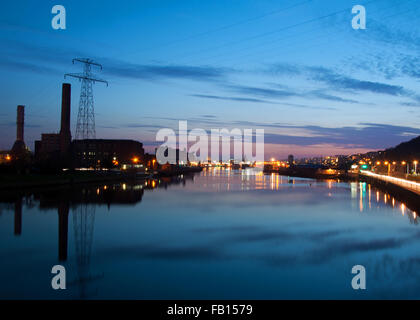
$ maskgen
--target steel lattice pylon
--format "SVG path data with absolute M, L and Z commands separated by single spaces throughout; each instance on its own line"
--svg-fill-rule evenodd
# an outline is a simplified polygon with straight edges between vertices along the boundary
M 76 246 L 77 260 L 79 267 L 81 271 L 89 271 L 87 270 L 82 270 L 88 268 L 90 261 L 91 250 L 92 244 L 94 224 L 95 216 L 95 209 L 94 205 L 90 206 L 86 204 L 79 205 L 78 211 L 73 213 L 73 223 L 75 235 L 75 242 Z
M 73 214 L 73 223 L 77 265 L 78 271 L 78 278 L 74 283 L 79 285 L 80 297 L 82 300 L 93 294 L 88 292 L 87 287 L 88 283 L 94 281 L 103 277 L 103 275 L 92 275 L 90 271 L 90 261 L 93 238 L 95 218 L 95 205 L 90 205 L 85 203 L 74 209 Z
M 83 73 L 77 74 L 65 74 L 65 78 L 67 76 L 78 78 L 82 82 L 80 96 L 78 113 L 75 139 L 96 139 L 94 104 L 93 93 L 93 85 L 96 81 L 106 83 L 108 86 L 108 82 L 94 77 L 91 71 L 92 65 L 99 67 L 102 71 L 102 65 L 96 63 L 92 60 L 87 58 L 77 58 L 73 60 L 73 64 L 76 61 L 84 64 L 84 68 Z

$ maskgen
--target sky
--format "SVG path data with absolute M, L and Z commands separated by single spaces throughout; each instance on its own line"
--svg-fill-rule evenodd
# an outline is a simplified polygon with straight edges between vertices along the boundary
M 420 3 L 415 0 L 216 0 L 78 1 L 8 1 L 1 4 L 0 21 L 0 149 L 10 149 L 15 139 L 16 105 L 26 105 L 25 141 L 32 150 L 41 133 L 59 132 L 61 84 L 66 81 L 72 83 L 72 101 L 71 126 L 74 137 L 81 84 L 77 79 L 64 79 L 64 74 L 82 72 L 81 64 L 72 64 L 73 57 L 90 58 L 103 65 L 103 70 L 94 69 L 96 76 L 109 82 L 109 86 L 99 83 L 94 84 L 96 138 L 134 139 L 143 142 L 147 152 L 160 144 L 155 138 L 159 128 L 178 128 L 178 120 L 188 120 L 188 129 L 201 128 L 208 130 L 215 128 L 265 129 L 265 157 L 286 158 L 288 154 L 302 157 L 357 153 L 387 148 L 420 135 L 420 59 L 418 55 L 420 47 Z M 66 8 L 66 30 L 53 30 L 51 8 L 58 3 Z M 352 6 L 360 4 L 366 7 L 366 30 L 352 29 Z

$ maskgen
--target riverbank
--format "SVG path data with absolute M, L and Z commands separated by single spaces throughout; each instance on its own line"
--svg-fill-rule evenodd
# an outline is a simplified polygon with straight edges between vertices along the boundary
M 289 168 L 271 169 L 264 169 L 264 173 L 268 174 L 275 173 L 285 176 L 299 177 L 303 178 L 320 179 L 337 179 L 345 181 L 354 181 L 358 179 L 358 174 L 350 172 L 346 172 L 343 170 L 337 170 L 333 169 L 325 170 L 321 170 L 314 168 L 290 167 Z
M 12 189 L 36 187 L 53 186 L 79 184 L 97 182 L 122 181 L 129 178 L 129 176 L 115 173 L 107 172 L 83 171 L 77 171 L 73 172 L 65 172 L 57 174 L 35 174 L 37 173 L 24 174 L 4 173 L 0 175 L 0 189 Z
M 31 173 L 27 174 L 3 173 L 0 176 L 0 190 L 5 189 L 13 189 L 28 188 L 52 186 L 70 185 L 91 183 L 112 182 L 121 182 L 137 180 L 143 180 L 149 178 L 169 177 L 174 176 L 191 173 L 199 172 L 203 169 L 199 167 L 179 167 L 168 170 L 160 170 L 149 174 L 132 172 L 112 171 L 69 171 L 56 174 L 43 174 Z

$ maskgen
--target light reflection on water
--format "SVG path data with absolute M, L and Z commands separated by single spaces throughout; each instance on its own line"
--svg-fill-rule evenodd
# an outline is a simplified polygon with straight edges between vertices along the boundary
M 242 299 L 323 298 L 419 298 L 420 257 L 417 242 L 420 238 L 417 213 L 412 206 L 364 182 L 340 182 L 332 180 L 321 181 L 275 175 L 253 174 L 246 170 L 238 171 L 219 168 L 205 171 L 198 175 L 130 183 L 93 185 L 73 188 L 55 188 L 43 191 L 3 194 L 1 198 L 0 225 L 0 284 L 0 298 L 114 298 L 147 299 L 221 298 Z M 50 288 L 51 266 L 61 263 L 67 267 L 68 289 L 59 293 Z M 367 272 L 367 290 L 362 292 L 351 290 L 351 267 L 356 264 L 365 265 Z

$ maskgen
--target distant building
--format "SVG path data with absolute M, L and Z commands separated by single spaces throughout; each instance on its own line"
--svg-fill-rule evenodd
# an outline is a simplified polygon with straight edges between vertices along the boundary
M 293 155 L 289 155 L 288 158 L 288 163 L 291 167 L 294 163 L 294 156 Z
M 82 140 L 74 140 L 71 144 L 71 152 L 73 156 L 75 167 L 110 167 L 113 161 L 117 161 L 120 164 L 138 162 L 142 163 L 144 160 L 144 151 L 143 144 L 137 141 L 131 140 L 98 139 L 97 139 L 86 139 Z
M 145 166 L 153 170 L 156 169 L 157 169 L 158 165 L 157 158 L 156 160 L 156 155 L 147 153 L 144 156 L 144 160 L 143 162 Z
M 131 140 L 95 139 L 71 140 L 70 121 L 70 111 L 71 85 L 63 82 L 62 89 L 60 133 L 42 133 L 41 140 L 35 141 L 35 157 L 37 160 L 44 161 L 50 166 L 57 160 L 60 166 L 72 167 L 97 168 L 109 168 L 119 166 L 125 164 L 141 164 L 145 162 L 143 144 L 137 141 Z M 20 118 L 18 114 L 18 124 Z M 153 164 L 153 159 L 149 159 Z
M 41 140 L 35 142 L 35 154 L 37 158 L 42 158 L 42 154 L 46 157 L 58 156 L 60 153 L 60 135 L 56 133 L 44 133 L 42 134 L 41 135 Z

